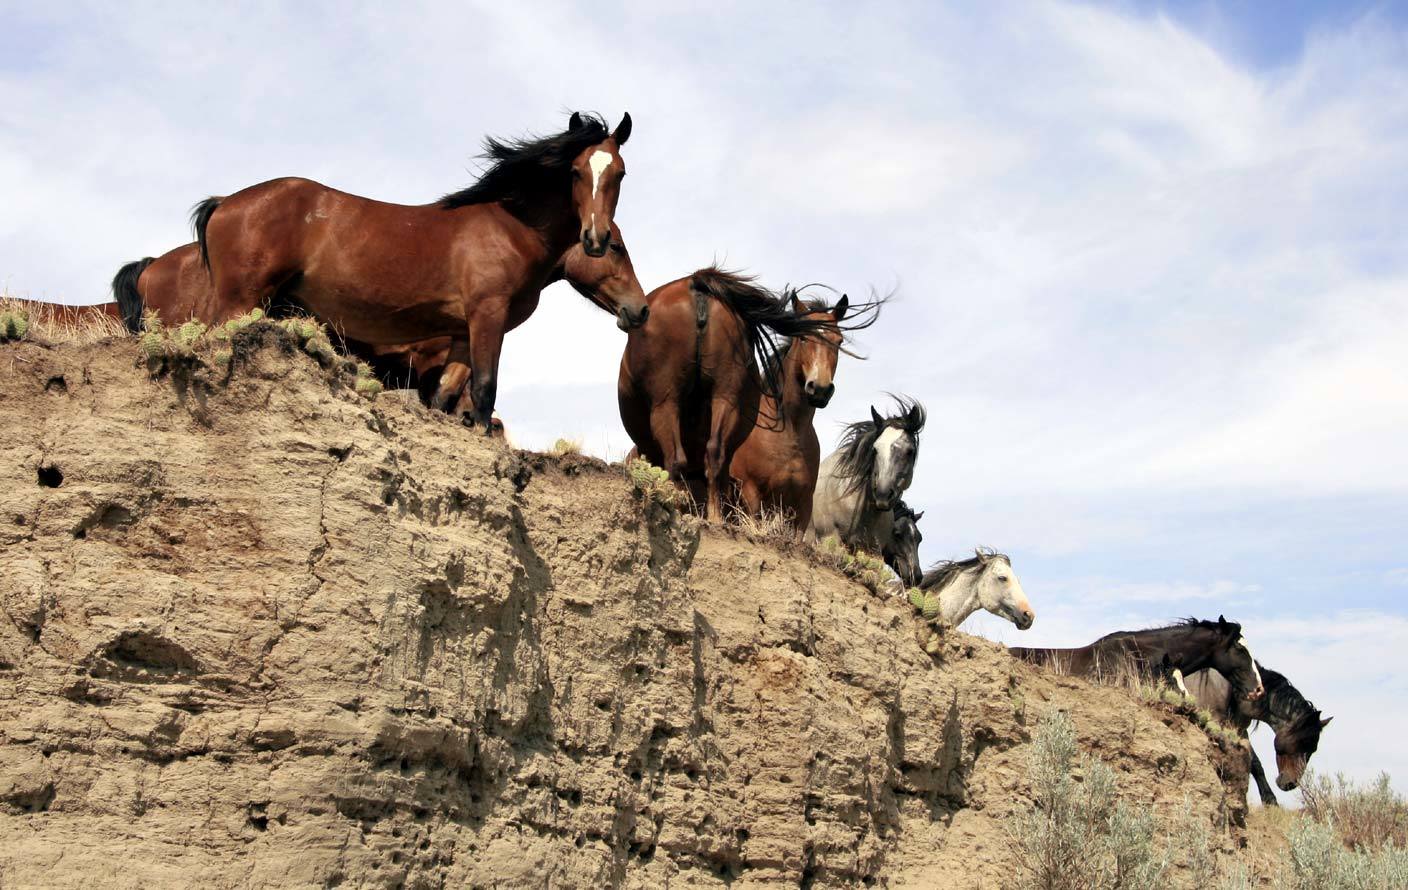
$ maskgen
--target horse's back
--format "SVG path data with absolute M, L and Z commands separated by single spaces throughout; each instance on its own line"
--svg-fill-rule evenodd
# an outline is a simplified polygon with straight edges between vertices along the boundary
M 1230 714 L 1231 686 L 1221 673 L 1212 669 L 1206 669 L 1184 676 L 1185 686 L 1198 702 L 1200 706 L 1217 714 Z

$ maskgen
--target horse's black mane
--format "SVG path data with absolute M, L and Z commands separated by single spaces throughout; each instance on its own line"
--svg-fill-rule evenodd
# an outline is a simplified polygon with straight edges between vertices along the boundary
M 1236 636 L 1241 635 L 1241 626 L 1236 622 L 1228 621 L 1224 624 L 1218 621 L 1188 617 L 1177 619 L 1169 624 L 1161 626 L 1144 628 L 1139 630 L 1112 632 L 1101 637 L 1095 642 L 1136 634 L 1143 634 L 1187 628 L 1209 630 Z
M 1265 706 L 1268 714 L 1281 718 L 1293 725 L 1298 733 L 1308 730 L 1313 722 L 1318 738 L 1320 711 L 1293 686 L 1281 673 L 1263 666 L 1257 661 L 1257 668 L 1262 678 L 1266 697 Z
M 441 207 L 448 209 L 497 201 L 510 203 L 532 198 L 545 178 L 565 174 L 576 157 L 589 146 L 605 141 L 610 134 L 608 124 L 597 114 L 579 113 L 580 126 L 548 137 L 529 136 L 513 139 L 486 138 L 482 157 L 491 164 L 473 185 L 445 196 L 438 201 Z
M 872 419 L 847 424 L 842 435 L 839 451 L 837 475 L 846 480 L 846 490 L 853 492 L 865 485 L 874 471 L 875 456 L 874 443 L 883 430 L 893 426 L 903 430 L 914 438 L 917 447 L 919 434 L 924 427 L 926 416 L 925 408 L 917 401 L 904 396 L 893 396 L 899 412 L 884 419 L 881 426 L 877 428 Z
M 713 265 L 696 271 L 690 278 L 689 285 L 694 293 L 716 300 L 731 309 L 743 321 L 749 348 L 759 372 L 760 384 L 765 394 L 780 402 L 782 390 L 780 353 L 784 353 L 792 341 L 801 338 L 819 338 L 827 332 L 846 332 L 867 327 L 874 323 L 881 300 L 850 307 L 847 318 L 838 323 L 829 319 L 806 318 L 795 313 L 791 301 L 796 291 L 787 289 L 776 293 L 756 283 L 756 278 Z M 807 304 L 813 310 L 825 311 L 832 308 L 822 301 L 813 301 Z M 701 309 L 700 324 L 707 320 L 707 307 Z M 779 338 L 786 338 L 785 345 L 779 345 Z
M 944 560 L 934 564 L 924 572 L 919 587 L 924 590 L 942 589 L 959 574 L 979 566 L 993 559 L 1000 559 L 1010 563 L 1010 559 L 1007 554 L 980 547 L 973 556 L 962 560 Z

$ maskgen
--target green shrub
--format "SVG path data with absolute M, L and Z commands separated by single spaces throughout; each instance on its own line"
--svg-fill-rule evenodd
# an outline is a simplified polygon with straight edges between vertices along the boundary
M 1381 774 L 1369 787 L 1360 788 L 1340 774 L 1333 781 L 1327 776 L 1307 772 L 1301 784 L 1301 793 L 1305 813 L 1320 822 L 1332 825 L 1350 847 L 1358 849 L 1374 849 L 1389 845 L 1400 847 L 1408 846 L 1408 802 L 1394 792 L 1387 774 Z
M 1119 799 L 1114 772 L 1097 758 L 1077 755 L 1075 730 L 1067 714 L 1055 711 L 1042 720 L 1032 740 L 1029 771 L 1035 797 L 1033 808 L 1015 818 L 1009 836 L 1018 861 L 1014 886 L 1042 890 L 1149 890 L 1163 887 L 1170 860 L 1168 847 L 1155 843 L 1156 824 L 1148 808 L 1131 806 Z M 1079 783 L 1072 776 L 1073 767 L 1084 776 Z
M 24 339 L 30 330 L 30 321 L 27 312 L 21 309 L 7 309 L 0 313 L 0 341 L 17 340 Z

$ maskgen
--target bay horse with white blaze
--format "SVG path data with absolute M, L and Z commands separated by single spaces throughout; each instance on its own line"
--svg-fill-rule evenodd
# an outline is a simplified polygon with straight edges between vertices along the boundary
M 1265 695 L 1256 699 L 1248 699 L 1216 670 L 1204 670 L 1188 675 L 1185 680 L 1188 691 L 1221 722 L 1235 726 L 1243 737 L 1247 738 L 1252 722 L 1262 722 L 1271 726 L 1275 734 L 1274 743 L 1278 773 L 1276 784 L 1282 791 L 1292 791 L 1299 785 L 1310 758 L 1316 751 L 1322 731 L 1333 718 L 1327 718 L 1281 674 L 1257 663 L 1257 667 L 1264 684 Z M 1268 806 L 1278 805 L 1256 751 L 1252 747 L 1250 773 L 1256 783 L 1262 804 Z
M 834 376 L 845 337 L 841 328 L 851 304 L 844 294 L 833 307 L 815 299 L 804 304 L 794 290 L 791 299 L 795 315 L 821 325 L 820 336 L 791 339 L 776 355 L 778 395 L 762 392 L 756 423 L 731 456 L 728 473 L 737 491 L 740 509 L 757 518 L 767 511 L 779 513 L 791 523 L 797 537 L 809 526 L 820 458 L 820 447 L 813 423 L 816 410 L 826 407 L 835 391 Z M 879 301 L 860 306 L 847 331 L 869 326 L 878 316 Z M 861 311 L 869 317 L 854 320 Z
M 234 317 L 217 306 L 208 274 L 201 263 L 198 244 L 192 242 L 156 258 L 147 258 L 124 265 L 113 280 L 114 306 L 120 306 L 123 320 L 136 319 L 135 332 L 140 330 L 143 316 L 151 311 L 169 324 L 194 319 L 214 325 Z M 548 284 L 564 279 L 587 300 L 615 317 L 622 306 L 643 305 L 644 295 L 620 230 L 613 223 L 611 244 L 603 257 L 589 257 L 580 243 L 573 243 L 549 275 Z M 391 389 L 414 385 L 426 405 L 433 399 L 452 348 L 453 337 L 441 337 L 395 345 L 371 345 L 341 337 L 345 349 L 370 364 L 380 380 Z M 281 297 L 279 304 L 269 308 L 272 315 L 301 310 L 295 294 Z M 461 398 L 455 406 L 456 412 L 470 409 L 469 399 Z M 501 433 L 501 425 L 495 423 L 494 434 Z M 539 294 L 530 298 L 535 308 Z
M 1088 645 L 1075 648 L 1042 648 L 1008 647 L 1014 656 L 1029 663 L 1055 667 L 1070 675 L 1097 678 L 1119 677 L 1123 671 L 1133 670 L 1146 682 L 1168 681 L 1182 692 L 1188 692 L 1182 679 L 1190 673 L 1210 668 L 1217 671 L 1242 690 L 1248 699 L 1260 698 L 1264 692 L 1262 681 L 1239 624 L 1220 616 L 1216 622 L 1189 618 L 1165 627 L 1136 631 L 1122 631 L 1107 635 Z
M 374 345 L 392 345 L 448 335 L 454 339 L 434 405 L 443 409 L 458 396 L 468 379 L 475 420 L 489 432 L 497 391 L 497 372 L 504 334 L 528 318 L 550 273 L 573 242 L 580 242 L 587 256 L 602 257 L 610 247 L 613 220 L 625 167 L 620 152 L 632 129 L 628 114 L 613 133 L 599 117 L 573 113 L 567 130 L 551 137 L 485 141 L 489 167 L 473 186 L 420 207 L 391 204 L 351 195 L 303 178 L 276 179 L 197 206 L 195 217 L 198 244 L 212 276 L 215 297 L 224 312 L 237 315 L 287 294 L 346 338 Z M 643 325 L 649 311 L 644 301 L 618 309 L 618 326 L 627 329 Z

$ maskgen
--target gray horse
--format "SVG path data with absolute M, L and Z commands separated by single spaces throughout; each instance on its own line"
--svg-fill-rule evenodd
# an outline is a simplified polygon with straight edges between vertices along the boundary
M 896 396 L 898 413 L 883 419 L 872 406 L 871 419 L 847 425 L 839 447 L 821 463 L 814 497 L 809 538 L 819 541 L 834 535 L 849 549 L 881 553 L 894 538 L 895 508 L 901 503 L 901 496 L 911 483 L 919 449 L 919 435 L 925 423 L 925 410 L 919 402 Z M 906 574 L 912 575 L 917 569 L 917 561 L 915 566 Z M 912 577 L 905 577 L 906 583 L 912 583 Z

